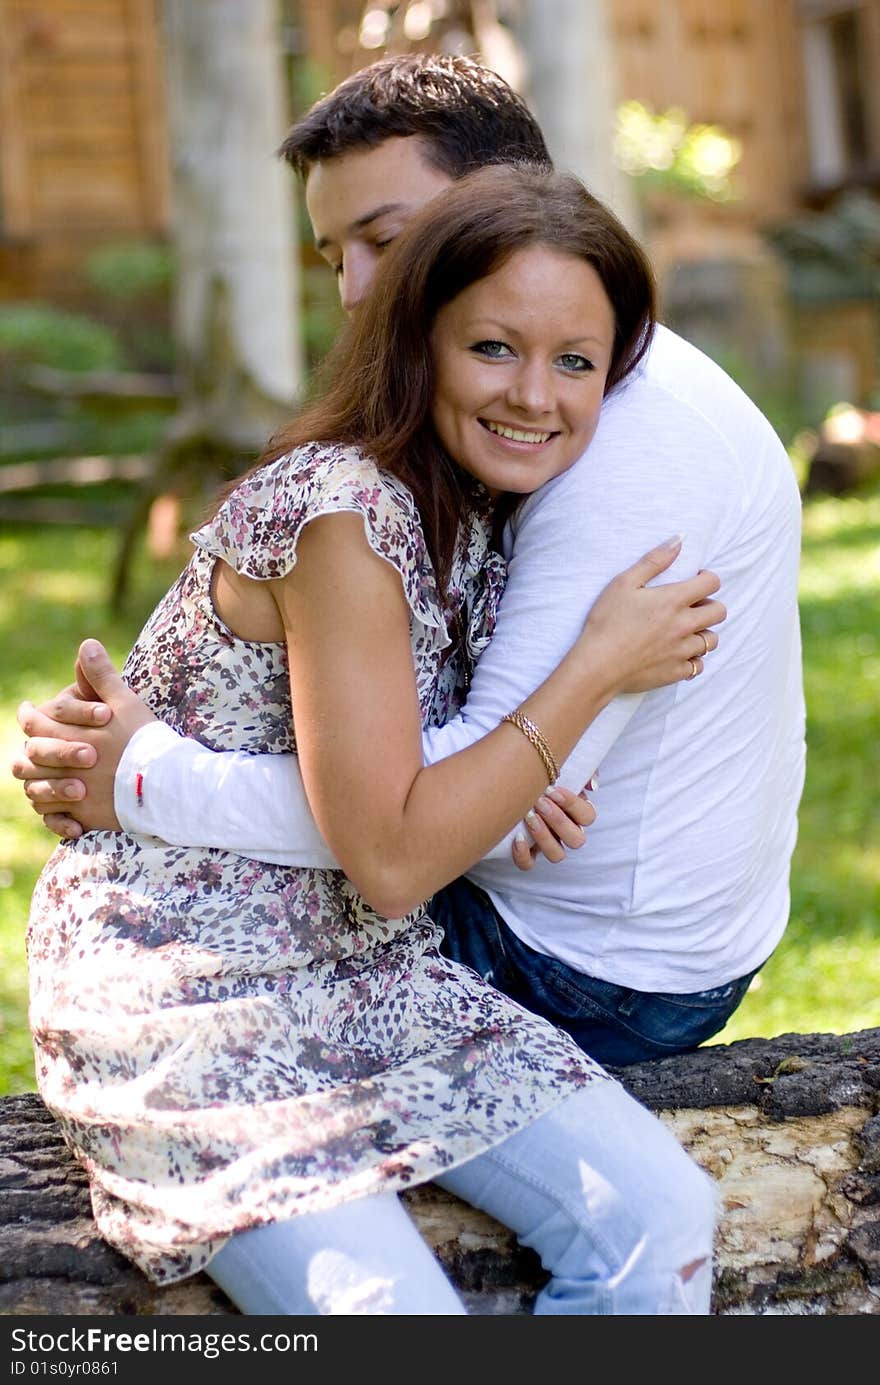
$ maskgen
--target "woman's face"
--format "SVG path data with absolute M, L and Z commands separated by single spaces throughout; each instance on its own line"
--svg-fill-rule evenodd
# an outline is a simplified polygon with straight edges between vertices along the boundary
M 439 311 L 431 337 L 434 367 L 433 422 L 442 444 L 452 458 L 496 495 L 502 492 L 528 493 L 569 468 L 589 444 L 597 425 L 613 348 L 615 324 L 613 310 L 597 272 L 580 258 L 542 246 L 535 246 L 516 251 L 497 271 L 469 286 Z

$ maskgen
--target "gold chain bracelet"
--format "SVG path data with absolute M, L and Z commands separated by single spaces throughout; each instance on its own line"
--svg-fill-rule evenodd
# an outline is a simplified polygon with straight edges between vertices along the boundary
M 539 753 L 549 778 L 550 785 L 554 784 L 559 776 L 559 768 L 545 738 L 533 721 L 520 711 L 515 711 L 502 717 L 502 722 L 508 722 L 516 726 L 535 748 Z

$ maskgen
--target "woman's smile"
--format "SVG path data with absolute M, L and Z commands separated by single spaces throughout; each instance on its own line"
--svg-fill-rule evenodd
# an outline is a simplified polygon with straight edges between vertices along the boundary
M 491 433 L 501 439 L 515 444 L 535 446 L 542 445 L 551 439 L 555 434 L 549 431 L 526 430 L 516 425 L 502 423 L 481 419 L 480 423 Z

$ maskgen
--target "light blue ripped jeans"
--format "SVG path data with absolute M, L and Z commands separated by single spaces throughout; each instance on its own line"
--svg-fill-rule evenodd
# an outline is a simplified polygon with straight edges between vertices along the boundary
M 533 1248 L 552 1277 L 535 1300 L 535 1315 L 704 1315 L 710 1312 L 716 1197 L 714 1185 L 661 1122 L 611 1080 L 596 1080 L 505 1141 L 434 1181 L 513 1230 L 522 1245 Z M 396 1194 L 382 1194 L 356 1199 L 324 1213 L 306 1214 L 234 1235 L 209 1264 L 206 1271 L 243 1313 L 253 1315 L 463 1315 L 466 1310 Z

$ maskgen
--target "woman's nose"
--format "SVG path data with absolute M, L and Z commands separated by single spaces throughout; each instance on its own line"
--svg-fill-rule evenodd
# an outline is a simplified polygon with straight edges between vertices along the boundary
M 509 383 L 508 392 L 508 400 L 513 407 L 533 415 L 549 412 L 553 407 L 554 400 L 551 377 L 543 365 L 523 363 Z

